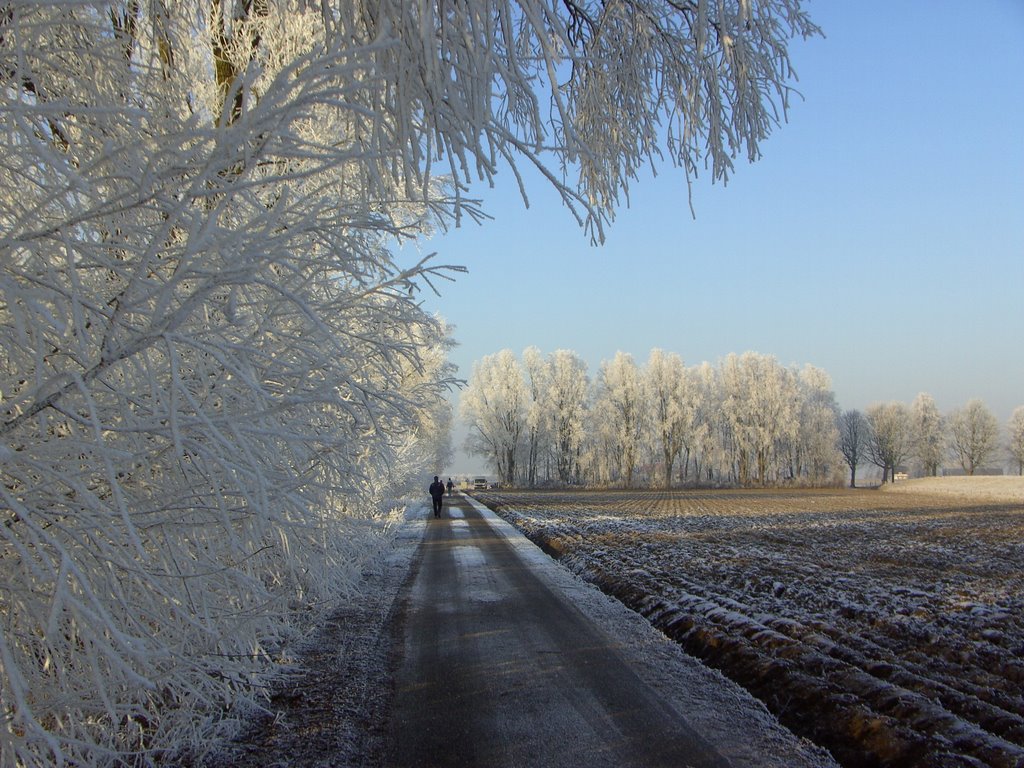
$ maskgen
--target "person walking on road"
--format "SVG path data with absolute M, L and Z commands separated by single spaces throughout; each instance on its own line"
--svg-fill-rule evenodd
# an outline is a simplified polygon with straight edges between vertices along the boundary
M 447 492 L 450 497 L 453 493 L 454 489 L 454 484 L 451 478 L 449 478 L 447 484 Z
M 432 498 L 434 517 L 439 519 L 442 506 L 443 498 L 445 491 L 445 485 L 439 480 L 438 476 L 434 476 L 433 482 L 429 488 L 429 492 Z

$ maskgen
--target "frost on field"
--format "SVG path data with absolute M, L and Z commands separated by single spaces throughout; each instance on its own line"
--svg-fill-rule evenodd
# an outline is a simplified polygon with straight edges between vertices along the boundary
M 678 11 L 641 1 L 614 6 L 533 2 L 460 7 L 388 1 L 368 7 L 299 2 L 36 2 L 6 2 L 0 12 L 0 113 L 5 151 L 0 159 L 0 411 L 3 510 L 0 580 L 3 760 L 29 763 L 150 761 L 201 740 L 213 721 L 240 699 L 258 699 L 267 674 L 293 634 L 343 595 L 387 528 L 389 500 L 413 472 L 444 450 L 447 328 L 417 304 L 417 291 L 451 275 L 428 258 L 405 266 L 388 250 L 396 243 L 481 214 L 467 193 L 471 181 L 492 180 L 501 161 L 537 163 L 596 241 L 636 168 L 664 151 L 691 176 L 704 162 L 722 179 L 739 153 L 750 157 L 786 109 L 791 79 L 785 41 L 815 31 L 795 1 L 693 4 Z
M 642 614 L 687 651 L 754 693 L 787 727 L 825 747 L 844 765 L 894 765 L 925 768 L 937 765 L 986 765 L 1013 768 L 1024 763 L 1024 703 L 1020 695 L 1024 641 L 1024 509 L 1020 478 L 965 478 L 927 478 L 885 491 L 735 491 L 701 492 L 515 491 L 485 494 L 480 498 L 577 573 Z

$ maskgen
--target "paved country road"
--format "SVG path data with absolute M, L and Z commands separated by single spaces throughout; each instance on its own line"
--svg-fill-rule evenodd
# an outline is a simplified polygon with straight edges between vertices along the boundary
M 361 590 L 342 599 L 320 629 L 310 635 L 262 709 L 240 718 L 236 732 L 191 763 L 197 768 L 439 768 L 450 766 L 546 768 L 553 766 L 732 766 L 736 768 L 837 768 L 830 754 L 785 730 L 749 693 L 691 657 L 637 614 L 557 564 L 506 522 L 468 496 L 457 495 L 434 520 L 427 504 L 410 509 L 389 550 L 365 575 Z
M 447 503 L 441 519 L 430 519 L 406 605 L 404 654 L 396 675 L 396 695 L 388 737 L 388 766 L 645 766 L 706 767 L 729 765 L 666 702 L 635 674 L 629 651 L 582 613 L 561 590 L 553 589 L 519 554 L 500 529 L 501 524 L 457 496 L 454 504 Z

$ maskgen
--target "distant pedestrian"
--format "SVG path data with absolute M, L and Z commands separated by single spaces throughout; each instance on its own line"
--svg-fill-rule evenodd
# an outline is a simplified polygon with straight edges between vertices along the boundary
M 447 484 L 447 491 L 449 496 L 453 495 L 454 488 L 454 484 L 451 478 L 449 478 Z
M 439 519 L 442 506 L 445 489 L 444 484 L 439 480 L 438 476 L 434 476 L 433 482 L 429 488 L 429 492 L 432 498 L 434 517 Z

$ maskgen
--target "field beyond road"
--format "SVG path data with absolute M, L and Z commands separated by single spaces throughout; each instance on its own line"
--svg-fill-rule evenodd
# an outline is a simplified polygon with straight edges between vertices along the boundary
M 474 494 L 561 562 L 641 614 L 690 653 L 747 688 L 792 730 L 829 749 L 844 766 L 1022 766 L 1024 761 L 1024 483 L 1020 478 L 946 478 L 903 482 L 888 490 L 584 491 L 506 491 Z
M 963 476 L 961 477 L 927 477 L 887 484 L 881 488 L 885 493 L 902 493 L 939 495 L 971 502 L 1015 502 L 1024 505 L 1024 476 Z

